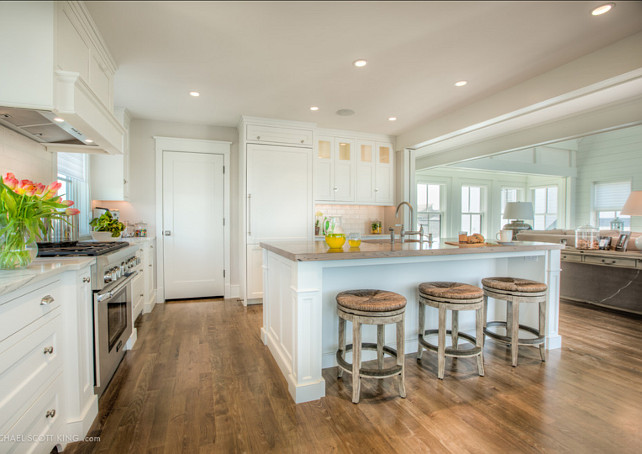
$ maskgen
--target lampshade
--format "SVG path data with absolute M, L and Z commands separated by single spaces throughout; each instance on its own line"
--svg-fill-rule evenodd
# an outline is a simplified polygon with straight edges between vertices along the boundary
M 504 213 L 504 219 L 530 220 L 534 220 L 533 207 L 532 202 L 507 202 L 505 206 Z
M 629 196 L 624 205 L 621 211 L 621 215 L 642 215 L 642 191 L 632 191 Z

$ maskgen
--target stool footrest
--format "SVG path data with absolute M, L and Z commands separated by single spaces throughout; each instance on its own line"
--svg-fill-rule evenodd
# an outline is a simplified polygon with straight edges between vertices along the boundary
M 391 367 L 383 369 L 364 368 L 364 367 L 359 368 L 359 375 L 365 377 L 385 378 L 398 375 L 402 372 L 402 365 L 396 365 Z M 352 364 L 347 362 L 343 357 L 343 350 L 338 350 L 336 354 L 337 365 L 346 372 L 352 373 Z M 377 343 L 362 343 L 361 350 L 377 350 Z M 393 357 L 397 357 L 397 351 L 391 347 L 383 345 L 383 352 L 388 354 Z M 346 345 L 345 354 L 353 350 L 353 345 L 351 344 Z
M 470 334 L 459 332 L 457 336 L 467 340 L 474 345 L 472 348 L 462 349 L 451 347 L 445 347 L 445 355 L 452 357 L 470 357 L 479 355 L 482 351 L 481 347 L 476 347 L 476 338 Z M 437 329 L 433 329 L 429 330 L 426 330 L 423 335 L 419 334 L 419 343 L 424 347 L 429 350 L 437 352 L 438 350 L 438 346 L 429 342 L 424 339 L 424 336 L 438 334 L 439 330 Z M 452 334 L 452 330 L 447 330 L 446 333 L 448 335 Z
M 545 336 L 541 336 L 538 330 L 532 327 L 520 324 L 519 329 L 523 331 L 529 332 L 539 337 L 530 339 L 524 338 L 517 338 L 517 345 L 538 345 L 545 342 Z M 512 340 L 510 336 L 501 335 L 486 328 L 484 328 L 484 334 L 500 342 L 511 344 Z M 507 322 L 503 321 L 491 321 L 486 324 L 489 327 L 497 326 L 507 328 Z

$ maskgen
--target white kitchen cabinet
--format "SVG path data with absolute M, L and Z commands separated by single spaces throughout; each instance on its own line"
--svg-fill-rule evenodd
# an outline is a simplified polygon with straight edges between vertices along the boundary
M 376 150 L 375 179 L 375 202 L 378 204 L 383 204 L 394 205 L 394 149 L 392 144 L 388 143 L 376 143 Z
M 129 201 L 129 197 L 130 141 L 129 143 L 130 115 L 126 109 L 119 107 L 115 109 L 115 115 L 121 123 L 125 130 L 123 137 L 122 146 L 123 154 L 119 155 L 103 155 L 95 154 L 90 156 L 91 194 L 92 199 L 97 200 L 120 201 Z
M 144 304 L 144 313 L 148 313 L 152 311 L 154 306 L 156 303 L 156 292 L 154 283 L 155 269 L 154 265 L 155 249 L 155 239 L 149 239 L 144 248 L 143 262 L 144 284 L 145 303 Z
M 355 198 L 355 141 L 349 138 L 320 136 L 317 140 L 315 176 L 317 193 L 316 198 L 319 200 L 345 202 L 353 202 Z M 328 152 L 330 157 L 328 160 Z
M 132 319 L 134 322 L 143 311 L 145 300 L 145 282 L 144 275 L 141 271 L 131 280 L 132 296 Z
M 305 123 L 243 117 L 239 127 L 240 142 L 239 179 L 243 207 L 242 220 L 244 231 L 241 247 L 240 295 L 245 303 L 260 303 L 263 295 L 263 278 L 261 241 L 282 240 L 305 241 L 312 240 L 314 215 L 313 198 L 313 124 Z
M 394 148 L 392 143 L 383 140 L 387 136 L 377 136 L 347 131 L 319 130 L 315 142 L 315 201 L 319 203 L 330 203 L 372 205 L 394 205 Z

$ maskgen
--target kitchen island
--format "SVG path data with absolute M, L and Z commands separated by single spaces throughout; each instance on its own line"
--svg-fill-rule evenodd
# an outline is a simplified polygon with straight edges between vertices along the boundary
M 546 348 L 553 349 L 562 347 L 558 332 L 560 256 L 561 244 L 518 242 L 511 245 L 492 245 L 476 248 L 462 248 L 441 243 L 418 243 L 362 242 L 360 248 L 350 249 L 346 243 L 342 249 L 332 250 L 323 242 L 261 242 L 263 251 L 264 286 L 262 339 L 277 362 L 288 383 L 289 391 L 296 403 L 317 400 L 325 395 L 325 384 L 321 369 L 336 366 L 335 357 L 338 344 L 338 322 L 335 297 L 338 292 L 349 289 L 372 288 L 398 292 L 407 298 L 405 352 L 417 352 L 418 322 L 417 284 L 428 281 L 457 281 L 481 286 L 481 278 L 496 276 L 520 277 L 545 282 L 549 287 L 547 307 Z M 505 303 L 489 299 L 487 320 L 505 320 Z M 538 317 L 536 305 L 524 305 L 520 315 L 520 323 L 537 326 Z M 474 312 L 460 314 L 460 331 L 474 333 Z M 363 342 L 373 342 L 376 338 L 375 326 L 363 326 Z M 426 330 L 437 326 L 437 312 L 427 310 Z M 386 328 L 387 344 L 396 349 L 393 325 Z M 364 351 L 364 361 L 375 357 L 366 356 Z

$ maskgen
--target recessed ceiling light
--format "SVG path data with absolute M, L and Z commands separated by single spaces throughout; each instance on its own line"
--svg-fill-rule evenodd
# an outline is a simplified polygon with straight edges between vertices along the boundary
M 610 11 L 615 5 L 615 3 L 606 3 L 606 4 L 599 6 L 592 10 L 591 15 L 596 16 L 604 14 Z
M 310 109 L 312 111 L 318 111 L 319 109 L 319 107 L 317 106 L 311 106 Z
M 337 111 L 336 110 L 336 114 L 340 116 L 350 116 L 355 114 L 355 112 L 353 110 L 349 109 L 341 109 Z
M 361 59 L 354 61 L 353 64 L 355 67 L 363 67 L 367 65 L 367 61 L 364 59 Z
M 456 82 L 454 85 L 458 87 L 465 86 L 468 82 L 464 80 L 463 80 Z
M 394 117 L 389 117 L 388 120 L 391 121 L 396 121 L 397 119 L 397 117 L 396 117 L 392 116 Z
M 200 93 L 196 91 L 191 91 L 189 94 L 193 97 L 199 97 L 200 95 Z
M 93 143 L 93 140 L 91 139 L 85 139 L 84 141 L 87 143 Z
M 62 123 L 63 121 L 64 123 L 64 119 L 59 117 L 55 117 L 53 120 L 56 122 Z

